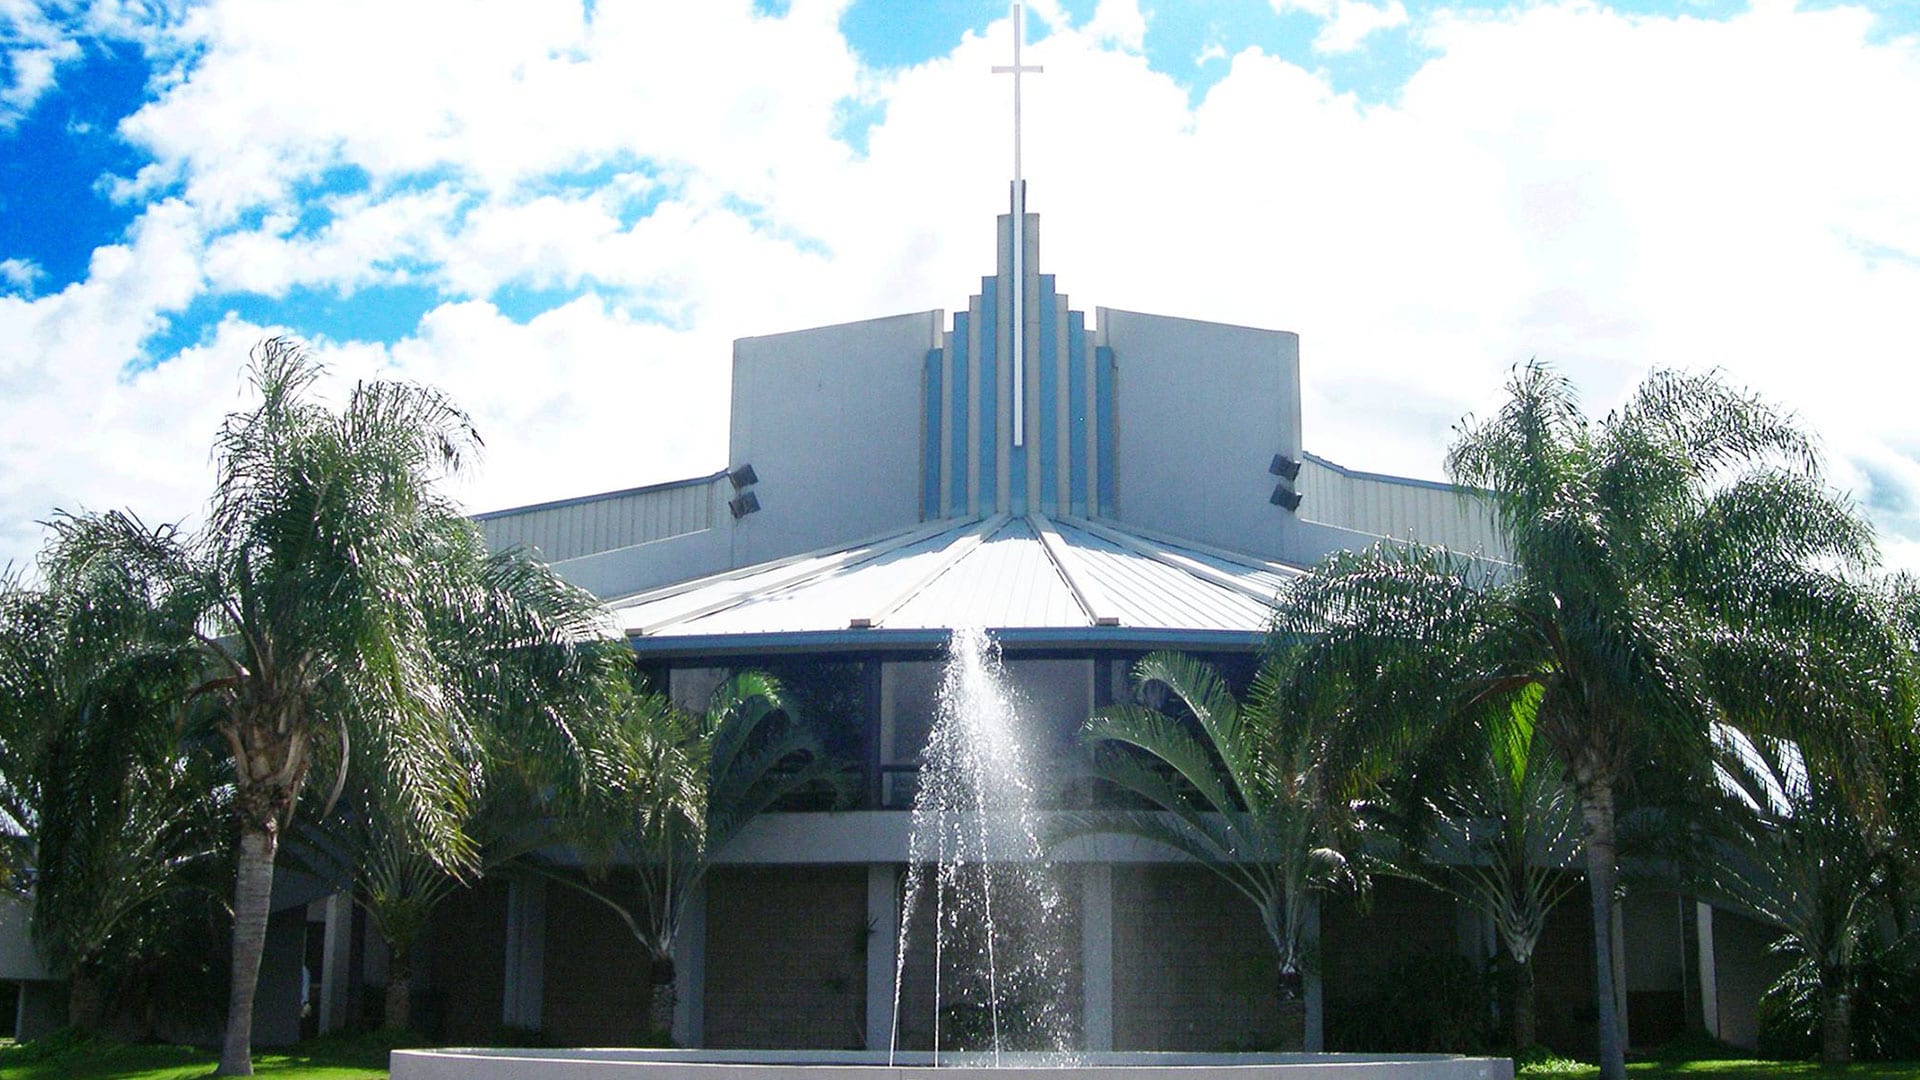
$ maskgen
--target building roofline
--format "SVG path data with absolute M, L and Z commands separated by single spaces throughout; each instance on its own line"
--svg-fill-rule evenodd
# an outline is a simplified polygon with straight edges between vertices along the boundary
M 629 636 L 629 643 L 640 658 L 647 659 L 867 651 L 921 651 L 943 649 L 953 633 L 947 628 L 872 629 L 714 634 L 654 637 Z M 1267 635 L 1262 631 L 1169 629 L 1144 627 L 1081 626 L 1077 627 L 1027 627 L 989 628 L 987 632 L 1005 649 L 1074 647 L 1111 650 L 1168 648 L 1242 651 L 1258 648 Z
M 1302 450 L 1302 459 L 1329 469 L 1347 478 L 1367 480 L 1459 494 L 1483 495 L 1490 494 L 1483 489 L 1441 481 L 1407 477 L 1348 468 L 1310 451 Z
M 1295 331 L 1211 319 L 1165 314 L 1109 305 L 1095 305 L 1094 310 L 1100 329 L 1105 330 L 1105 313 L 1111 313 L 1215 327 L 1260 333 L 1282 335 L 1298 339 L 1299 333 Z
M 934 315 L 937 333 L 940 319 L 944 317 L 945 309 L 935 308 L 909 311 L 846 321 L 745 336 L 734 339 L 735 346 L 745 342 L 755 342 L 801 334 L 839 329 L 872 323 L 922 318 Z
M 546 502 L 506 508 L 468 515 L 471 521 L 486 521 L 526 513 L 559 509 L 600 501 L 701 485 L 710 484 L 726 476 L 728 470 L 722 469 L 711 474 L 612 491 L 565 498 Z

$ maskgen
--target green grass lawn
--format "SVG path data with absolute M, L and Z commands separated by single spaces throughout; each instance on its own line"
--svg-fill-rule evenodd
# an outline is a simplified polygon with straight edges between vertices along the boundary
M 217 1052 L 212 1049 L 71 1039 L 57 1035 L 44 1041 L 20 1045 L 0 1045 L 0 1078 L 7 1080 L 185 1080 L 209 1076 L 217 1063 Z M 253 1056 L 255 1075 L 280 1080 L 387 1080 L 387 1053 L 397 1043 L 377 1034 L 314 1040 L 285 1050 L 258 1052 Z
M 1920 1080 L 1920 1062 L 1888 1063 L 1884 1062 L 1860 1063 L 1844 1066 L 1823 1066 L 1818 1063 L 1731 1059 L 1680 1060 L 1629 1061 L 1628 1080 Z M 1521 1069 L 1517 1074 L 1518 1080 L 1591 1080 L 1599 1074 L 1598 1066 L 1566 1061 L 1553 1061 Z

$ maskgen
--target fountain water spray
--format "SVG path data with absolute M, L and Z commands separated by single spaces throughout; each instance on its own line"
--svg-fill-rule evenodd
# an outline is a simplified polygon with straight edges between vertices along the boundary
M 1062 1065 L 1078 1037 L 1078 982 L 1073 970 L 1072 921 L 1053 865 L 1046 860 L 1040 840 L 1031 755 L 1016 698 L 1001 666 L 998 647 L 983 629 L 960 629 L 952 633 L 938 697 L 937 712 L 921 764 L 912 816 L 909 862 L 896 955 L 893 1038 L 888 1061 L 899 1044 L 901 995 L 911 947 L 933 947 L 933 1051 L 936 1066 L 943 1041 L 959 1049 L 990 1050 L 997 1066 L 1003 1049 L 1040 1052 Z M 912 931 L 915 913 L 932 904 L 932 942 L 915 942 Z

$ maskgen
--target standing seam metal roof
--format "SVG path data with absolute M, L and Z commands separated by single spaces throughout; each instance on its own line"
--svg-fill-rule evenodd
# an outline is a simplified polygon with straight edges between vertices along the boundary
M 634 596 L 614 604 L 617 618 L 630 637 L 661 638 L 810 633 L 864 629 L 922 630 L 975 625 L 997 630 L 1111 627 L 1187 631 L 1263 632 L 1271 615 L 1270 600 L 1300 569 L 1135 529 L 1110 521 L 1001 517 L 930 524 L 875 541 L 730 572 Z

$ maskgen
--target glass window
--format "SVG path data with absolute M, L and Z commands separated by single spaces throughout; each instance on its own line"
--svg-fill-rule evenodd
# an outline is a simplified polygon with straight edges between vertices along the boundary
M 936 711 L 942 663 L 929 661 L 892 661 L 883 664 L 881 682 L 881 743 L 879 753 L 881 776 L 881 806 L 892 810 L 911 807 L 914 793 L 914 775 L 929 736 Z
M 822 741 L 828 753 L 855 766 L 863 762 L 868 709 L 865 662 L 817 658 L 779 657 L 757 667 L 779 681 L 790 717 L 808 726 Z
M 1077 762 L 1077 732 L 1092 709 L 1095 666 L 1090 659 L 1023 659 L 1015 657 L 1002 663 L 1019 716 L 1027 727 L 1026 752 L 1035 776 L 1062 781 L 1076 770 L 1065 767 Z M 903 810 L 912 804 L 914 775 L 937 713 L 943 666 L 941 661 L 894 661 L 883 664 L 881 722 L 882 806 Z M 1058 804 L 1069 797 L 1065 791 L 1042 793 L 1043 803 Z
M 676 667 L 671 670 L 669 680 L 669 698 L 678 709 L 698 714 L 704 714 L 709 706 L 714 692 L 729 674 L 728 669 L 716 667 Z

